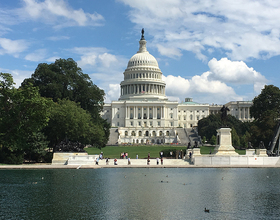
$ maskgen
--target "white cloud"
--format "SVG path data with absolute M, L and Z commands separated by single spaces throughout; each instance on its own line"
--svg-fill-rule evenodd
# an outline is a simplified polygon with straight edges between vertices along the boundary
M 41 19 L 42 21 L 50 24 L 54 24 L 56 28 L 71 26 L 99 26 L 103 24 L 104 20 L 103 16 L 97 13 L 87 13 L 82 9 L 77 10 L 70 7 L 66 1 L 62 0 L 46 0 L 38 2 L 37 0 L 23 0 L 23 8 L 17 10 L 20 17 L 25 17 L 26 19 L 31 18 L 35 20 Z
M 214 58 L 209 62 L 209 71 L 205 72 L 200 75 L 195 75 L 190 79 L 186 79 L 180 76 L 172 76 L 174 75 L 163 76 L 163 79 L 166 83 L 166 95 L 174 100 L 183 100 L 187 97 L 192 97 L 196 100 L 207 103 L 225 103 L 230 101 L 241 100 L 248 100 L 253 98 L 251 93 L 251 97 L 245 94 L 241 95 L 238 94 L 239 89 L 243 84 L 250 85 L 254 85 L 254 89 L 257 94 L 259 94 L 261 90 L 267 82 L 266 78 L 262 75 L 254 70 L 253 68 L 249 68 L 244 62 L 231 61 L 226 58 L 222 58 L 222 59 L 218 61 Z M 227 84 L 234 84 L 231 86 Z
M 109 84 L 108 92 L 106 94 L 106 103 L 109 103 L 115 100 L 119 100 L 118 99 L 120 95 L 120 85 L 118 84 Z
M 7 54 L 13 55 L 14 57 L 18 57 L 21 52 L 25 51 L 28 47 L 28 43 L 24 40 L 13 40 L 5 38 L 0 38 L 0 55 Z
M 27 60 L 36 62 L 45 60 L 45 58 L 47 55 L 47 50 L 45 49 L 40 49 L 36 50 L 33 52 L 26 55 L 25 58 Z
M 65 40 L 69 40 L 71 38 L 68 36 L 50 36 L 52 37 L 48 37 L 47 39 L 53 41 Z
M 218 80 L 229 83 L 242 84 L 252 84 L 257 82 L 259 83 L 266 84 L 267 82 L 266 78 L 251 67 L 251 68 L 248 67 L 245 62 L 241 61 L 231 61 L 226 58 L 223 58 L 218 61 L 217 59 L 213 58 L 213 59 L 209 61 L 208 65 L 210 69 L 210 73 L 208 77 L 209 79 Z
M 153 43 L 158 49 L 161 54 L 171 57 L 178 57 L 184 50 L 194 52 L 199 60 L 207 61 L 208 52 L 220 51 L 233 60 L 248 60 L 252 58 L 262 59 L 266 59 L 280 54 L 280 41 L 279 37 L 280 29 L 279 23 L 280 17 L 280 1 L 266 1 L 258 0 L 254 1 L 248 0 L 237 0 L 233 1 L 227 0 L 212 0 L 208 1 L 200 0 L 185 1 L 179 0 L 136 0 L 132 1 L 128 0 L 119 0 L 130 7 L 129 18 L 139 29 L 144 27 L 153 38 Z

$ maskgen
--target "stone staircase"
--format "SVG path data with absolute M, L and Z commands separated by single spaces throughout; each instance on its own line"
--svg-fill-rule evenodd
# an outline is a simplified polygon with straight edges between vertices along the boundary
M 197 133 L 194 129 L 190 128 L 187 128 L 186 131 L 188 138 L 190 141 L 192 146 L 196 145 L 195 144 L 195 141 L 197 141 L 198 145 L 201 145 L 201 140 Z
M 178 134 L 178 136 L 180 140 L 182 145 L 187 145 L 189 142 L 190 141 L 187 135 L 187 133 L 186 133 L 184 128 L 176 128 L 176 130 Z
M 109 140 L 107 144 L 108 145 L 118 145 L 118 128 L 111 128 L 110 131 Z

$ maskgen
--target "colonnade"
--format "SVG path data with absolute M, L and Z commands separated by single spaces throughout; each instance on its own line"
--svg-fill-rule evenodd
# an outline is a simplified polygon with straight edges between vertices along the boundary
M 165 93 L 165 87 L 164 85 L 150 84 L 132 84 L 128 85 L 122 85 L 121 88 L 121 95 L 136 94 L 141 94 L 145 93 L 150 94 L 159 94 L 164 95 Z
M 128 119 L 163 119 L 164 117 L 164 106 L 127 106 L 125 110 L 125 118 Z
M 126 73 L 124 77 L 124 79 L 130 79 L 141 78 L 156 79 L 161 79 L 161 73 L 154 73 L 151 72 L 147 73 Z

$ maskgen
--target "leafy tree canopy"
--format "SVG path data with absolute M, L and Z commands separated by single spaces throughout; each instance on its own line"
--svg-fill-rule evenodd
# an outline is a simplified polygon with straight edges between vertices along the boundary
M 280 116 L 280 90 L 278 87 L 271 85 L 266 85 L 262 91 L 258 96 L 253 99 L 253 104 L 250 109 L 250 113 L 252 117 L 253 116 L 255 120 L 261 122 L 267 119 L 267 116 L 271 117 L 274 120 L 279 118 Z
M 81 68 L 77 66 L 77 63 L 73 59 L 69 58 L 67 59 L 58 59 L 53 63 L 49 64 L 45 63 L 40 63 L 37 67 L 34 73 L 31 78 L 25 79 L 21 86 L 25 86 L 29 81 L 35 86 L 39 87 L 39 91 L 42 97 L 52 98 L 55 103 L 59 99 L 63 99 L 65 98 L 75 102 L 79 102 L 81 107 L 86 110 L 89 111 L 94 118 L 99 118 L 99 113 L 102 109 L 105 95 L 104 91 L 102 90 L 93 83 L 88 75 L 83 73 Z
M 55 146 L 64 140 L 77 141 L 84 145 L 89 144 L 99 148 L 104 147 L 108 140 L 107 134 L 103 124 L 97 123 L 96 124 L 94 120 L 88 112 L 80 107 L 78 103 L 65 99 L 62 100 L 58 99 L 57 103 L 53 103 L 51 110 L 51 117 L 47 127 L 45 128 L 45 132 L 52 146 Z
M 35 135 L 36 136 L 47 124 L 49 119 L 50 113 L 48 110 L 50 105 L 53 102 L 49 99 L 41 97 L 39 93 L 38 88 L 34 87 L 30 84 L 26 84 L 25 88 L 18 88 L 18 89 L 13 86 L 14 84 L 11 74 L 5 73 L 0 73 L 0 120 L 0 140 L 1 150 L 6 153 L 16 151 L 22 153 L 26 151 L 27 145 L 29 149 L 29 153 L 36 148 L 30 148 L 28 144 L 29 140 Z M 3 150 L 4 147 L 7 150 Z

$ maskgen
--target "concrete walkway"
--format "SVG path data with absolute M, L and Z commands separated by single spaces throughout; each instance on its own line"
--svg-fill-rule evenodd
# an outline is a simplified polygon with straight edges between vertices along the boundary
M 129 165 L 62 165 L 40 164 L 29 164 L 27 165 L 0 165 L 0 170 L 11 169 L 89 169 L 110 168 L 280 168 L 280 165 L 261 165 L 263 166 L 255 165 L 191 165 L 187 164 L 183 165 L 182 164 L 154 165 L 137 165 L 133 164 Z

